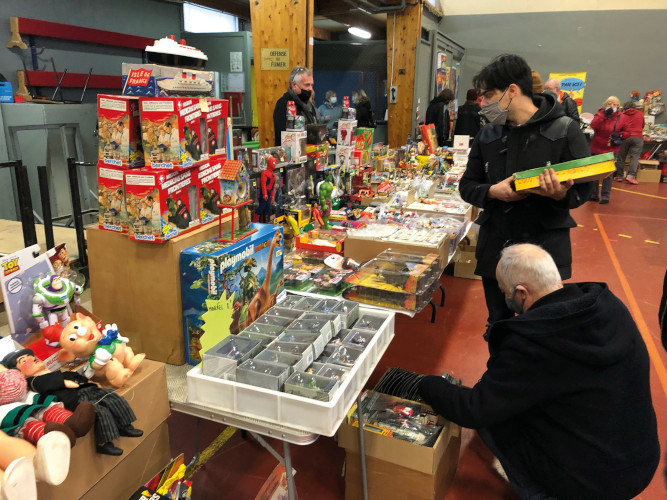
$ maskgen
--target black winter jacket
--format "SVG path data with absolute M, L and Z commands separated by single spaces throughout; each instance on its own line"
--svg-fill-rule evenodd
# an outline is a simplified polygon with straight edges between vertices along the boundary
M 440 415 L 467 428 L 487 428 L 502 453 L 528 473 L 529 477 L 547 493 L 560 499 L 629 499 L 640 493 L 650 482 L 658 465 L 660 455 L 656 419 L 651 397 L 648 352 L 634 321 L 622 302 L 602 283 L 569 284 L 539 300 L 524 314 L 494 323 L 489 330 L 489 358 L 486 371 L 475 387 L 467 388 L 451 384 L 437 376 L 426 376 L 420 383 L 420 394 Z
M 438 143 L 438 146 L 443 147 L 449 139 L 450 131 L 450 117 L 448 107 L 448 103 L 443 99 L 436 96 L 429 104 L 426 111 L 424 123 L 427 125 L 430 124 L 434 124 Z
M 363 99 L 356 104 L 356 114 L 357 126 L 364 128 L 375 128 L 376 125 L 371 107 L 371 100 Z
M 575 184 L 563 200 L 557 201 L 550 198 L 532 194 L 521 200 L 511 203 L 486 198 L 490 187 L 517 172 L 589 156 L 588 144 L 577 123 L 564 116 L 563 107 L 550 95 L 541 94 L 532 97 L 538 110 L 528 122 L 519 126 L 485 124 L 473 142 L 466 171 L 462 177 L 459 188 L 462 198 L 469 203 L 484 209 L 477 221 L 481 226 L 477 245 L 476 256 L 478 261 L 475 273 L 484 277 L 495 278 L 495 271 L 501 250 L 511 243 L 533 243 L 541 246 L 550 253 L 557 265 L 563 279 L 571 277 L 571 250 L 569 230 L 577 225 L 568 211 L 588 201 L 593 189 L 592 183 Z
M 464 104 L 460 106 L 457 112 L 457 116 L 454 131 L 454 135 L 467 135 L 475 138 L 481 127 L 481 118 L 480 114 L 481 110 L 480 106 L 476 102 L 473 104 Z
M 307 104 L 303 103 L 293 91 L 290 89 L 276 101 L 273 114 L 274 130 L 274 146 L 281 146 L 281 132 L 286 130 L 287 126 L 287 104 L 290 100 L 295 102 L 296 114 L 304 116 L 306 125 L 320 123 L 320 114 L 313 102 L 309 101 Z

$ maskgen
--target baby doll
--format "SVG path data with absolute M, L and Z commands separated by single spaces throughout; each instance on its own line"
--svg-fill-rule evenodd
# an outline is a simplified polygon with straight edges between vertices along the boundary
M 82 437 L 91 429 L 94 423 L 95 413 L 93 405 L 87 402 L 81 405 L 73 412 L 65 409 L 62 403 L 56 402 L 54 396 L 41 395 L 27 390 L 27 382 L 20 371 L 0 366 L 0 430 L 12 436 L 20 437 L 36 445 L 45 434 L 54 431 L 62 431 L 69 439 L 73 448 L 77 437 Z
M 50 372 L 40 359 L 36 357 L 31 349 L 22 349 L 6 356 L 3 362 L 8 367 L 18 369 L 26 377 L 29 388 L 41 394 L 54 396 L 65 405 L 66 409 L 73 411 L 82 403 L 89 402 L 95 406 L 95 433 L 98 453 L 118 456 L 122 454 L 123 450 L 113 445 L 113 441 L 120 436 L 133 437 L 140 437 L 144 432 L 133 427 L 132 422 L 136 421 L 136 416 L 127 401 L 110 389 L 101 388 L 98 384 L 91 382 L 85 377 L 75 372 Z

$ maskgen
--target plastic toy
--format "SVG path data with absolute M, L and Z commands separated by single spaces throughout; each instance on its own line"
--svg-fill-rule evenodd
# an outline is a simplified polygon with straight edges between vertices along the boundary
M 327 174 L 325 177 L 325 181 L 320 185 L 319 192 L 320 203 L 323 209 L 322 218 L 324 223 L 321 228 L 328 230 L 332 228 L 328 222 L 328 217 L 331 212 L 331 201 L 333 189 L 333 186 L 331 182 L 332 178 L 331 174 Z
M 259 222 L 267 223 L 271 214 L 271 207 L 275 200 L 275 190 L 276 176 L 274 172 L 277 162 L 276 158 L 270 155 L 267 159 L 266 170 L 263 170 L 260 175 L 260 188 L 258 192 L 259 204 L 256 213 L 260 218 Z
M 84 373 L 88 379 L 93 376 L 104 377 L 113 387 L 121 387 L 136 369 L 145 357 L 144 353 L 135 355 L 132 349 L 126 345 L 129 339 L 120 336 L 116 325 L 107 325 L 103 332 L 99 331 L 94 321 L 89 317 L 79 313 L 75 313 L 70 322 L 62 331 L 60 339 L 61 350 L 58 354 L 58 360 L 70 362 L 78 358 L 88 358 L 88 364 Z
M 312 218 L 317 225 L 321 228 L 325 227 L 324 219 L 323 221 L 321 210 L 320 212 L 319 205 L 315 202 L 314 201 L 311 208 L 311 212 Z
M 75 304 L 78 304 L 80 295 L 83 293 L 83 288 L 67 278 L 64 278 L 56 274 L 46 277 L 36 279 L 33 285 L 35 292 L 32 301 L 32 315 L 38 322 L 40 328 L 43 329 L 50 325 L 59 323 L 63 326 L 67 325 L 70 319 L 68 307 L 73 300 Z

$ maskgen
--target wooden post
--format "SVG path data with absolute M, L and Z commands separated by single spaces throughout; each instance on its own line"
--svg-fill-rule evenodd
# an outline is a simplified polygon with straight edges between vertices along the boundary
M 391 147 L 398 147 L 406 143 L 407 134 L 412 133 L 411 129 L 413 110 L 417 49 L 421 33 L 422 11 L 422 4 L 417 1 L 416 5 L 408 4 L 403 12 L 387 13 L 387 62 L 388 86 L 397 86 L 397 103 L 388 104 L 388 142 Z
M 313 32 L 313 17 L 308 15 L 308 5 L 310 4 L 312 13 L 312 0 L 250 0 L 250 5 L 256 85 L 260 139 L 261 148 L 273 146 L 274 139 L 273 112 L 276 102 L 288 88 L 289 73 L 295 65 L 306 66 L 308 61 L 308 50 L 312 51 L 308 38 Z M 286 70 L 262 70 L 262 48 L 289 49 L 289 64 Z

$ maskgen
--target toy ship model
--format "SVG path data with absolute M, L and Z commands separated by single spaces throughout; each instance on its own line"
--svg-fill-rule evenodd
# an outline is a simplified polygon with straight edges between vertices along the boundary
M 189 74 L 183 71 L 180 75 L 170 79 L 157 80 L 157 84 L 161 91 L 169 95 L 176 95 L 180 96 L 185 95 L 203 95 L 210 94 L 213 86 L 205 80 L 196 76 L 195 74 Z
M 146 46 L 145 50 L 148 63 L 170 66 L 183 67 L 197 69 L 204 69 L 209 58 L 204 53 L 194 47 L 186 45 L 184 38 L 177 42 L 172 34 L 168 37 L 158 40 L 151 46 Z

